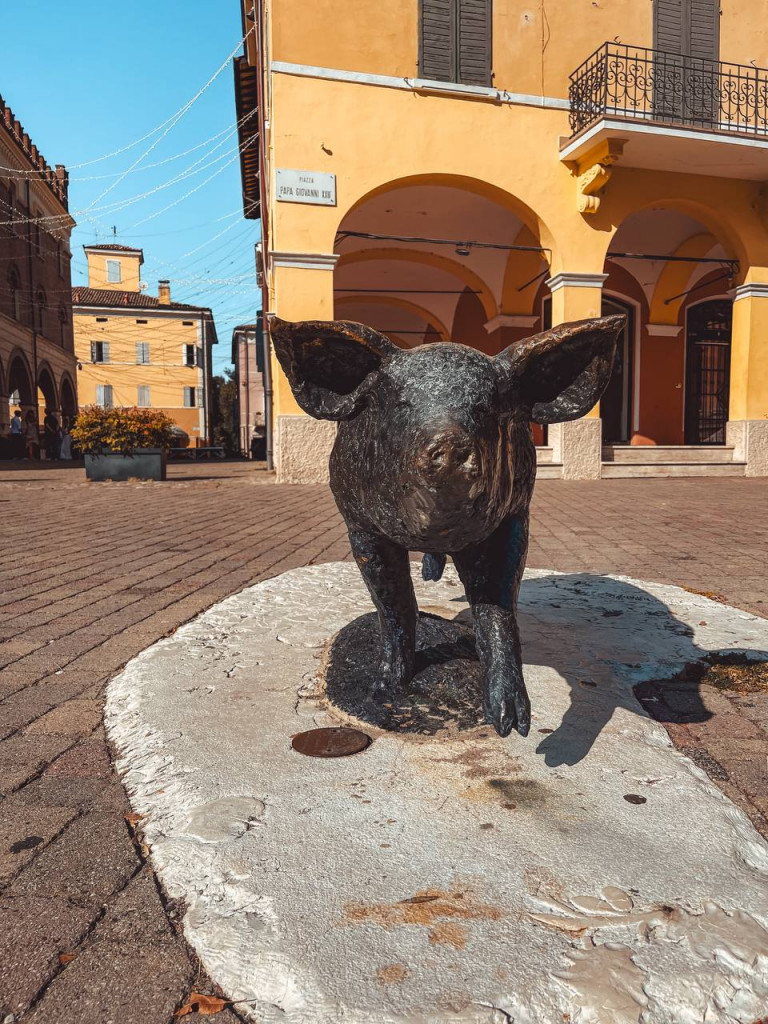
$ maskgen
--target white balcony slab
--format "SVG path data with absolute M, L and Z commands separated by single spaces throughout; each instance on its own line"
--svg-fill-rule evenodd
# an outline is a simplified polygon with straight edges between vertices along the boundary
M 606 116 L 571 139 L 561 140 L 560 159 L 564 163 L 577 162 L 607 138 L 624 140 L 624 149 L 615 166 L 761 181 L 768 179 L 768 135 L 743 135 L 735 133 L 726 126 L 721 130 L 691 128 L 620 116 Z

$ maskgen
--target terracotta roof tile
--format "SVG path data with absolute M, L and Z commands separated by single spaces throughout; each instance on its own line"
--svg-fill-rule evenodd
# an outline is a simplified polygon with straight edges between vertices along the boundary
M 125 251 L 126 252 L 142 252 L 142 248 L 115 244 L 108 244 L 88 244 L 83 246 L 84 249 L 89 250 Z
M 161 304 L 156 296 L 151 295 L 141 292 L 106 289 L 97 289 L 86 287 L 74 287 L 72 291 L 72 301 L 74 306 L 85 306 L 146 309 L 168 309 L 210 314 L 210 308 L 175 302 L 168 304 Z

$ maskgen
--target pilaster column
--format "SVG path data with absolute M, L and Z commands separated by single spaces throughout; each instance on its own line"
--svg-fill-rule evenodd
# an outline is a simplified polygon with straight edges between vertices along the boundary
M 583 418 L 562 424 L 554 424 L 549 427 L 549 437 L 555 461 L 563 462 L 563 479 L 599 479 L 601 475 L 602 453 L 602 426 L 598 402 Z M 556 326 L 563 323 L 600 316 L 602 307 L 602 286 L 608 275 L 603 273 L 562 272 L 555 275 L 547 281 L 552 297 L 552 325 Z
M 734 290 L 730 382 L 729 419 L 726 438 L 727 443 L 734 445 L 734 459 L 746 462 L 746 476 L 768 476 L 768 268 L 754 267 L 749 269 L 745 282 Z
M 303 412 L 294 399 L 289 384 L 272 350 L 273 412 L 275 460 L 278 483 L 307 483 L 328 482 L 328 460 L 336 433 L 336 422 L 312 419 Z M 331 253 L 271 251 L 269 255 L 268 270 L 270 285 L 270 312 L 288 321 L 334 319 L 333 271 L 339 256 Z

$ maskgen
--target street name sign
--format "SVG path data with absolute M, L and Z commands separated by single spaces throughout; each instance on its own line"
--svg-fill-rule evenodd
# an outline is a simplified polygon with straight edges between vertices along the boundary
M 336 206 L 336 175 L 331 173 L 285 169 L 276 169 L 276 189 L 278 201 L 332 206 Z

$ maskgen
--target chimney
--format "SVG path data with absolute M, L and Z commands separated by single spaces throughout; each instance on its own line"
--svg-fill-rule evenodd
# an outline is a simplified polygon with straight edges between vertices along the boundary
M 158 281 L 158 304 L 168 306 L 171 302 L 170 281 L 166 279 Z

